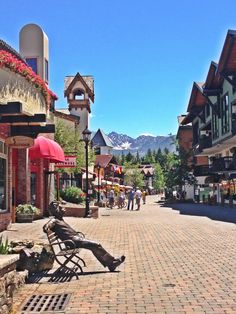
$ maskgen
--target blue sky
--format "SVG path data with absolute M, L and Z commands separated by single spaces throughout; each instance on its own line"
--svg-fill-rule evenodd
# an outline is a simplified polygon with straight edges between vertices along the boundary
M 177 132 L 177 116 L 185 112 L 187 107 L 193 81 L 204 81 L 211 60 L 218 61 L 225 37 L 228 29 L 236 29 L 236 0 L 227 0 L 223 1 L 215 0 L 171 0 L 167 1 L 149 0 L 121 0 L 117 1 L 105 0 L 55 0 L 41 1 L 15 0 L 9 2 L 5 1 L 1 2 L 0 38 L 18 50 L 18 35 L 21 28 L 27 23 L 35 23 L 42 27 L 49 38 L 50 50 L 50 88 L 58 95 L 57 108 L 66 108 L 66 100 L 63 95 L 64 79 L 66 75 L 74 75 L 78 72 L 82 75 L 93 75 L 95 82 L 95 103 L 91 105 L 92 115 L 90 125 L 91 131 L 101 128 L 107 133 L 114 131 L 136 137 L 141 134 L 165 135 Z

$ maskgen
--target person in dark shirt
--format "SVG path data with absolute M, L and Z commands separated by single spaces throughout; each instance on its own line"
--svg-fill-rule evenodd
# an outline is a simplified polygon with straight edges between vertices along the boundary
M 131 210 L 133 210 L 134 206 L 134 200 L 135 194 L 135 190 L 133 188 L 129 191 L 128 198 L 128 203 L 127 210 L 130 210 L 130 206 L 131 206 Z
M 109 271 L 114 271 L 120 264 L 124 262 L 125 256 L 123 255 L 119 258 L 115 258 L 111 255 L 98 243 L 84 238 L 80 232 L 77 232 L 72 228 L 64 221 L 63 216 L 65 212 L 64 208 L 56 201 L 52 201 L 49 206 L 49 210 L 50 214 L 54 216 L 47 224 L 45 224 L 43 228 L 44 232 L 47 232 L 48 229 L 52 230 L 62 241 L 69 240 L 73 241 L 77 248 L 82 248 L 90 250 L 98 260 L 104 267 L 108 267 Z

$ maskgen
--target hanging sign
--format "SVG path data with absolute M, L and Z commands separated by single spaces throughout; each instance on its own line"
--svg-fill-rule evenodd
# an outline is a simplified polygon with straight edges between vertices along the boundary
M 56 167 L 61 168 L 65 168 L 67 167 L 72 168 L 76 167 L 77 163 L 76 162 L 76 156 L 65 156 L 65 162 L 56 163 L 55 166 Z
M 9 146 L 15 148 L 26 148 L 30 147 L 34 145 L 34 139 L 30 137 L 22 136 L 13 136 L 6 138 L 6 139 L 5 143 Z

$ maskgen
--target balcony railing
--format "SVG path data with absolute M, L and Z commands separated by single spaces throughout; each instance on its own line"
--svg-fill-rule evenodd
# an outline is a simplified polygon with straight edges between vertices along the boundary
M 194 168 L 194 175 L 197 176 L 207 176 L 215 173 L 231 171 L 236 171 L 236 158 L 230 157 L 222 157 L 218 158 L 214 158 L 211 165 L 196 165 Z
M 213 172 L 228 171 L 236 170 L 236 159 L 232 157 L 219 157 L 221 158 L 217 158 L 212 161 L 212 168 Z

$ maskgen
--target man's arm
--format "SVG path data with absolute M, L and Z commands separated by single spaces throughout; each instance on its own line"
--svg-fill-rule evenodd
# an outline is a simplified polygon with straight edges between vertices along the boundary
M 47 231 L 52 229 L 56 222 L 54 218 L 52 219 L 51 219 L 43 226 L 43 230 L 46 234 L 47 232 Z

